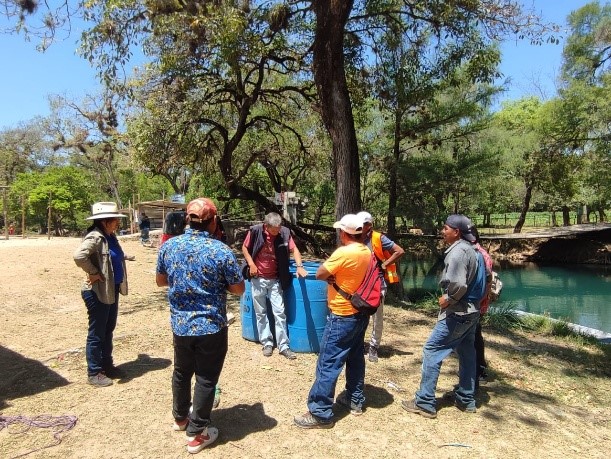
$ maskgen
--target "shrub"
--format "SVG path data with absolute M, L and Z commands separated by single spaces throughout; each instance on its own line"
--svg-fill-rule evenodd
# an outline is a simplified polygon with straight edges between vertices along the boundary
M 489 311 L 482 318 L 482 324 L 500 330 L 506 330 L 521 329 L 525 326 L 523 317 L 519 313 L 516 308 L 516 305 L 512 303 L 503 303 L 503 305 L 490 307 Z

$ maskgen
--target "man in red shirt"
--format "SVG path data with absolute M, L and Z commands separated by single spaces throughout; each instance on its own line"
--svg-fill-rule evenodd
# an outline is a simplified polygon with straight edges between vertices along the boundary
M 273 337 L 267 315 L 267 308 L 266 299 L 269 298 L 274 318 L 277 346 L 280 354 L 291 360 L 297 357 L 289 348 L 289 341 L 284 303 L 283 292 L 292 284 L 292 277 L 289 268 L 290 252 L 292 252 L 297 266 L 297 276 L 306 277 L 308 272 L 303 268 L 301 255 L 292 238 L 289 229 L 283 226 L 280 215 L 272 212 L 266 215 L 263 223 L 251 227 L 242 246 L 242 251 L 249 268 L 249 273 L 251 278 L 253 305 L 256 317 L 259 340 L 263 347 L 262 351 L 264 356 L 269 357 L 273 352 Z

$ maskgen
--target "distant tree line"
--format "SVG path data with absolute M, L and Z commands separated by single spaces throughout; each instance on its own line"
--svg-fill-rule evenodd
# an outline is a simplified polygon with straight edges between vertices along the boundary
M 92 26 L 82 35 L 80 52 L 99 69 L 102 92 L 78 102 L 55 97 L 51 116 L 0 131 L 0 182 L 11 186 L 10 218 L 18 222 L 23 208 L 27 208 L 28 225 L 45 226 L 50 212 L 55 231 L 78 229 L 93 200 L 112 199 L 124 207 L 135 200 L 159 199 L 173 193 L 216 197 L 224 214 L 247 219 L 277 208 L 271 197 L 283 191 L 294 191 L 303 199 L 298 220 L 305 226 L 327 225 L 343 213 L 367 208 L 393 234 L 407 225 L 434 232 L 449 211 L 481 216 L 485 226 L 493 213 L 520 212 L 514 231 L 520 232 L 531 209 L 551 211 L 557 224 L 569 224 L 568 213 L 580 208 L 585 222 L 592 211 L 603 222 L 611 205 L 609 53 L 611 6 L 593 2 L 571 13 L 557 97 L 546 100 L 534 97 L 508 102 L 495 112 L 491 109 L 502 88 L 493 85 L 499 77 L 499 41 L 515 33 L 537 45 L 558 40 L 558 30 L 511 0 L 445 1 L 432 0 L 276 1 L 100 1 L 77 5 L 72 9 L 26 8 L 22 2 L 3 0 L 5 13 L 22 32 L 40 34 L 42 48 L 70 21 L 85 17 Z M 124 74 L 136 46 L 144 50 L 134 74 Z M 45 21 L 41 29 L 34 26 L 39 17 Z

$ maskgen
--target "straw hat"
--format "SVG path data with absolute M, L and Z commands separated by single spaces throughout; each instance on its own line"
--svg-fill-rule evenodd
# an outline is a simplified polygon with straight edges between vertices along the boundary
M 90 220 L 119 217 L 120 218 L 125 218 L 126 215 L 118 213 L 118 208 L 116 203 L 112 202 L 97 202 L 92 205 L 92 216 L 86 218 L 86 220 Z

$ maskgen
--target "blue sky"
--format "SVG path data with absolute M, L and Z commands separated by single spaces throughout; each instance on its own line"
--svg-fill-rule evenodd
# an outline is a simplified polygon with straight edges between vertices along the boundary
M 0 129 L 15 126 L 20 122 L 49 114 L 48 96 L 53 94 L 64 95 L 77 101 L 81 99 L 88 93 L 94 94 L 99 87 L 95 77 L 95 72 L 86 61 L 76 55 L 78 33 L 73 33 L 72 37 L 54 45 L 44 53 L 40 53 L 35 50 L 35 41 L 25 42 L 22 36 L 2 35 L 0 41 L 0 59 L 3 69 L 0 73 Z M 513 41 L 502 44 L 503 58 L 501 70 L 505 77 L 510 79 L 508 90 L 500 99 L 515 99 L 528 94 L 542 95 L 538 92 L 537 86 L 544 88 L 545 95 L 551 98 L 555 93 L 555 78 L 560 69 L 561 63 L 562 45 L 545 44 L 540 46 L 534 46 L 525 41 Z M 566 17 L 570 12 L 588 3 L 586 0 L 523 0 L 526 6 L 534 5 L 535 11 L 541 12 L 546 20 L 564 25 Z

